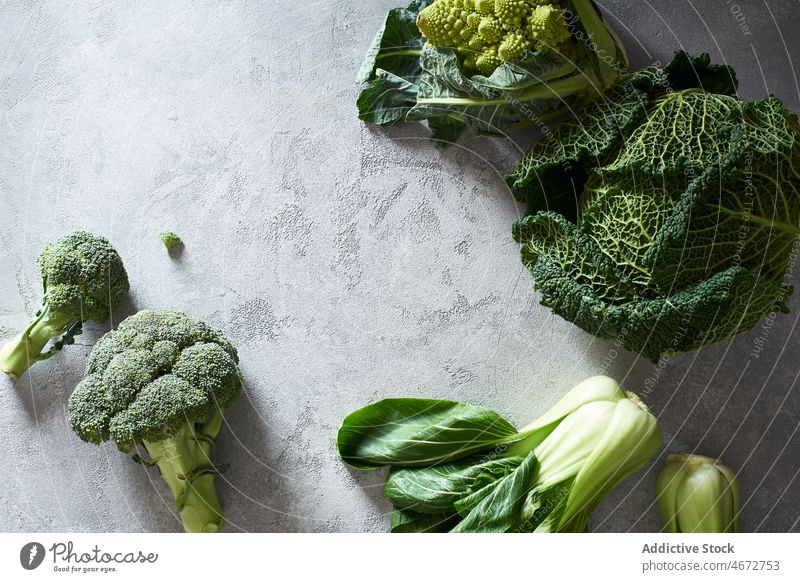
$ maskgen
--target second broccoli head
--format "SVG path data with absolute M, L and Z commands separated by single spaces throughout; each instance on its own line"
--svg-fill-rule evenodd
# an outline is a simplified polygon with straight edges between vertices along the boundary
M 416 24 L 432 46 L 457 48 L 465 68 L 479 71 L 485 75 L 490 75 L 501 63 L 522 58 L 527 50 L 538 51 L 554 51 L 571 36 L 562 6 L 548 0 L 438 0 L 420 12 Z
M 470 128 L 476 133 L 507 137 L 511 129 L 541 124 L 564 115 L 571 115 L 576 107 L 595 100 L 626 71 L 628 60 L 623 45 L 593 0 L 411 0 L 407 8 L 396 8 L 389 11 L 383 25 L 373 41 L 357 77 L 357 82 L 366 84 L 357 101 L 360 120 L 381 125 L 426 121 L 434 139 L 442 143 L 454 142 L 464 128 Z
M 72 428 L 83 440 L 97 444 L 112 439 L 121 451 L 129 452 L 141 443 L 172 490 L 185 530 L 191 532 L 216 532 L 222 524 L 222 509 L 216 492 L 214 478 L 219 471 L 209 459 L 223 420 L 223 411 L 232 406 L 242 389 L 237 352 L 221 332 L 201 321 L 179 312 L 160 310 L 139 312 L 123 321 L 118 328 L 102 337 L 90 355 L 84 380 L 78 385 L 69 400 L 69 417 Z
M 120 256 L 106 238 L 83 231 L 76 231 L 46 245 L 38 257 L 43 284 L 42 304 L 29 326 L 0 350 L 0 368 L 13 378 L 18 378 L 34 363 L 51 357 L 65 345 L 73 342 L 75 336 L 81 333 L 83 321 L 105 322 L 128 296 L 129 284 L 127 274 Z M 49 350 L 44 350 L 52 339 L 53 343 Z

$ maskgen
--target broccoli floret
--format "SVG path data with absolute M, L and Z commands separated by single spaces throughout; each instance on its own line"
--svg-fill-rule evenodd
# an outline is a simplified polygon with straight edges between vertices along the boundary
M 505 32 L 500 23 L 500 21 L 495 18 L 486 16 L 482 19 L 478 27 L 478 32 L 483 39 L 490 43 L 494 43 L 499 41 L 504 36 Z
M 170 251 L 174 246 L 178 245 L 183 244 L 183 242 L 179 235 L 172 231 L 163 231 L 158 235 L 167 250 Z
M 43 283 L 43 297 L 41 306 L 32 322 L 17 336 L 0 348 L 0 369 L 16 380 L 34 363 L 51 357 L 66 345 L 73 343 L 76 335 L 80 334 L 85 321 L 105 322 L 128 296 L 129 282 L 122 260 L 117 252 L 105 238 L 83 231 L 77 231 L 46 245 L 38 257 Z M 50 349 L 44 349 L 52 341 Z
M 467 69 L 476 70 L 484 75 L 489 75 L 503 62 L 522 59 L 527 51 L 554 51 L 571 36 L 562 8 L 549 0 L 437 0 L 418 14 L 417 25 L 430 46 L 456 49 L 462 57 L 462 64 Z
M 506 35 L 500 44 L 497 51 L 499 58 L 503 61 L 518 59 L 523 57 L 526 47 L 525 40 L 523 36 L 517 33 L 510 32 Z
M 553 50 L 571 37 L 569 32 L 563 10 L 556 6 L 544 4 L 536 7 L 530 15 L 527 21 L 528 39 L 534 39 L 532 46 L 533 50 L 542 51 Z
M 139 312 L 125 319 L 116 330 L 105 334 L 94 348 L 87 364 L 86 374 L 69 399 L 68 413 L 71 426 L 81 439 L 96 444 L 112 439 L 121 451 L 130 452 L 138 445 L 142 445 L 172 491 L 184 528 L 188 532 L 216 532 L 222 526 L 223 514 L 213 478 L 221 470 L 211 462 L 210 456 L 223 419 L 223 411 L 231 407 L 243 388 L 236 350 L 221 333 L 203 322 L 179 312 L 161 310 Z
M 509 30 L 521 27 L 522 19 L 527 17 L 531 9 L 529 4 L 524 0 L 495 0 L 494 5 L 494 12 L 505 28 Z
M 475 66 L 483 75 L 489 75 L 501 64 L 501 60 L 498 54 L 498 49 L 495 47 L 488 47 L 477 57 Z

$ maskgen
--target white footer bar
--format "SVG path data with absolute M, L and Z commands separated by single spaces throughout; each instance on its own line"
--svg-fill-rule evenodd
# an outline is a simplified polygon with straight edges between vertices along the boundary
M 299 576 L 348 581 L 373 580 L 384 582 L 419 580 L 530 580 L 673 580 L 678 578 L 700 580 L 800 580 L 798 534 L 678 535 L 653 534 L 539 534 L 479 535 L 301 534 L 0 534 L 0 580 L 137 580 L 188 579 L 253 580 L 291 580 Z

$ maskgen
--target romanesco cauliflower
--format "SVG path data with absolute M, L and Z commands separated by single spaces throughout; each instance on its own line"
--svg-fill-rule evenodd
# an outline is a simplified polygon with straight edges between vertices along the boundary
M 570 37 L 563 9 L 549 0 L 437 0 L 419 13 L 417 25 L 431 46 L 453 48 L 459 52 L 465 68 L 488 76 L 503 62 L 522 58 L 527 50 L 540 51 L 555 50 Z

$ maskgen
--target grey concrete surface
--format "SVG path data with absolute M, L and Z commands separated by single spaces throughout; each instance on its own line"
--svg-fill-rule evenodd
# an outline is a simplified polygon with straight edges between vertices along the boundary
M 130 2 L 9 0 L 0 4 L 0 334 L 11 336 L 36 311 L 40 283 L 34 258 L 45 241 L 80 227 L 107 235 L 126 259 L 134 295 L 113 323 L 140 308 L 170 307 L 202 317 L 222 328 L 239 347 L 247 392 L 228 414 L 215 457 L 232 468 L 218 481 L 230 531 L 386 531 L 389 508 L 382 495 L 383 472 L 353 473 L 336 460 L 333 441 L 343 415 L 381 397 L 408 395 L 456 399 L 489 406 L 520 426 L 537 417 L 579 380 L 605 370 L 636 392 L 653 379 L 656 388 L 645 397 L 666 430 L 665 450 L 719 455 L 741 475 L 744 531 L 800 531 L 800 421 L 798 300 L 792 300 L 793 312 L 722 345 L 672 358 L 658 368 L 580 331 L 539 305 L 509 232 L 520 211 L 501 180 L 531 140 L 525 133 L 510 141 L 466 137 L 449 150 L 437 149 L 416 126 L 385 132 L 355 120 L 353 79 L 366 47 L 388 8 L 403 0 Z M 68 394 L 81 377 L 85 358 L 106 327 L 91 327 L 73 345 L 16 383 L 0 378 L 0 531 L 179 531 L 168 490 L 154 472 L 136 464 L 109 444 L 97 448 L 73 436 L 64 417 Z M 776 93 L 791 109 L 800 110 L 798 82 L 800 11 L 799 1 L 605 0 L 601 3 L 623 36 L 635 66 L 666 60 L 676 48 L 706 52 L 736 67 L 745 99 Z M 594 514 L 591 527 L 599 531 L 655 531 L 652 466 L 623 484 Z M 168 258 L 157 236 L 161 228 L 175 229 L 187 243 L 184 254 Z M 752 348 L 763 339 L 766 347 L 756 358 Z

